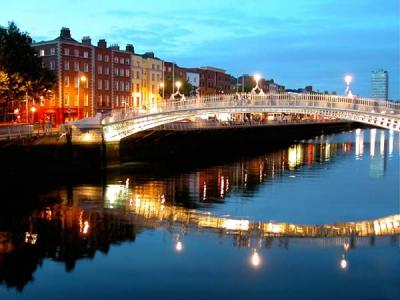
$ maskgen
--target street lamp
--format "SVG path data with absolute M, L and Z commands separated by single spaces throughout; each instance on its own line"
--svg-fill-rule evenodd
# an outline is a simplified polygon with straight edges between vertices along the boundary
M 345 84 L 346 82 L 345 96 L 349 98 L 353 98 L 353 95 L 350 88 L 350 83 L 351 83 L 353 79 L 351 75 L 346 75 L 344 78 Z
M 77 85 L 78 83 L 77 89 L 78 87 L 78 109 L 77 107 L 78 113 L 78 119 L 79 117 L 80 98 L 80 82 L 83 81 L 81 82 L 86 82 L 87 79 L 86 76 L 82 75 L 83 76 L 78 76 L 78 81 Z
M 258 95 L 264 95 L 264 93 L 262 89 L 260 88 L 258 84 L 261 78 L 261 75 L 260 74 L 256 74 L 253 76 L 256 83 L 256 86 L 251 90 L 251 94 L 257 95 L 257 91 L 258 91 Z
M 160 82 L 160 86 L 162 89 L 162 98 L 164 101 L 164 91 L 165 85 L 163 81 L 161 84 Z
M 179 90 L 182 84 L 180 81 L 177 81 L 176 84 L 175 84 L 178 90 L 177 91 L 179 94 Z

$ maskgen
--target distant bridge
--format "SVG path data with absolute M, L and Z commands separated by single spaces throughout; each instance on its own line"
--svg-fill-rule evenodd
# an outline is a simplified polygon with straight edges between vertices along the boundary
M 187 98 L 183 100 L 168 100 L 155 104 L 153 108 L 145 112 L 126 112 L 122 110 L 113 111 L 112 115 L 102 120 L 101 128 L 104 142 L 118 142 L 122 139 L 142 131 L 173 122 L 210 113 L 255 113 L 259 112 L 311 114 L 322 116 L 333 117 L 344 120 L 352 121 L 400 132 L 400 103 L 391 101 L 377 100 L 361 98 L 349 98 L 344 96 L 284 93 L 280 94 L 254 95 L 250 94 L 243 95 L 233 94 Z

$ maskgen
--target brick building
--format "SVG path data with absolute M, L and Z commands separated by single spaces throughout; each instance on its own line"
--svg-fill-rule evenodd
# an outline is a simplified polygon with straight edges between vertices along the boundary
M 106 40 L 100 40 L 97 46 L 93 46 L 89 37 L 84 37 L 80 43 L 71 37 L 70 28 L 62 28 L 60 34 L 56 39 L 32 44 L 42 58 L 44 66 L 57 73 L 57 82 L 53 95 L 53 99 L 44 99 L 44 117 L 49 117 L 54 125 L 94 115 L 98 110 L 103 112 L 114 108 L 124 108 L 132 105 L 131 92 L 131 53 L 127 51 L 121 51 L 118 46 L 107 47 Z
M 199 91 L 200 95 L 214 94 L 221 93 L 227 93 L 231 91 L 230 76 L 225 70 L 213 67 L 206 66 L 208 67 L 194 68 L 188 68 L 187 71 L 199 74 L 200 82 L 199 87 L 200 85 Z

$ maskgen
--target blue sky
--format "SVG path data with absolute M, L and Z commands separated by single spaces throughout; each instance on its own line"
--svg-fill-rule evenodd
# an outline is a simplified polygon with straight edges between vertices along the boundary
M 4 2 L 0 11 L 0 24 L 5 25 L 13 19 L 21 29 L 29 32 L 36 41 L 57 37 L 62 26 L 70 27 L 73 37 L 79 39 L 88 34 L 96 43 L 99 38 L 106 38 L 109 43 L 117 43 L 123 46 L 128 43 L 133 43 L 137 52 L 154 51 L 158 57 L 187 67 L 209 65 L 223 68 L 235 76 L 244 73 L 252 74 L 258 72 L 288 87 L 295 88 L 312 84 L 314 89 L 344 92 L 343 76 L 346 72 L 354 75 L 353 92 L 368 98 L 370 94 L 370 71 L 378 67 L 390 71 L 390 99 L 400 99 L 400 0 L 394 0 L 253 0 L 249 1 L 201 0 L 170 1 L 166 0 L 136 1 L 71 0 L 67 1 L 53 1 L 49 0 Z

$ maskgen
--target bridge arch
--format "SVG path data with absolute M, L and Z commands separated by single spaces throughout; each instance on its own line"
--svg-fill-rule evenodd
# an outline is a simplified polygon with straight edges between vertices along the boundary
M 321 95 L 285 93 L 281 94 L 255 95 L 218 95 L 190 98 L 184 100 L 161 102 L 149 112 L 134 112 L 114 111 L 111 117 L 105 119 L 102 123 L 104 142 L 117 142 L 133 134 L 162 125 L 178 121 L 187 118 L 194 117 L 208 113 L 250 113 L 265 112 L 311 114 L 334 117 L 345 120 L 358 122 L 400 132 L 400 103 L 396 102 L 359 98 L 354 99 L 332 95 Z

